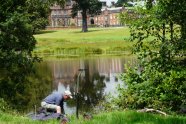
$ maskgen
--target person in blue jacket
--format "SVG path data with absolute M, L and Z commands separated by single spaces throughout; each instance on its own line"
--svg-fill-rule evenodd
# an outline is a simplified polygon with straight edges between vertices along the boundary
M 67 90 L 68 91 L 64 91 L 64 93 L 54 92 L 46 97 L 46 98 L 42 100 L 41 104 L 41 108 L 42 107 L 47 109 L 56 110 L 57 113 L 60 114 L 62 113 L 65 114 L 64 108 L 63 106 L 63 102 L 66 100 L 71 99 L 73 98 L 71 92 Z

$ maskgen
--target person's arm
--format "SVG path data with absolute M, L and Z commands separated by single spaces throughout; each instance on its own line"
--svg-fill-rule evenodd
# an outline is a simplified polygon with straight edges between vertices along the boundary
M 60 103 L 61 111 L 62 114 L 65 114 L 64 107 L 63 99 Z
M 64 105 L 63 104 L 64 100 L 62 95 L 58 95 L 56 98 L 56 105 L 57 105 L 61 107 L 61 113 L 65 114 L 64 109 Z

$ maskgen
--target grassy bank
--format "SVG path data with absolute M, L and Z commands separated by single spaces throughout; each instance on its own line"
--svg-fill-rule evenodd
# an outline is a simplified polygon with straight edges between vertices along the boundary
M 41 55 L 61 55 L 65 56 L 66 55 L 71 56 L 69 55 L 76 56 L 82 55 L 97 54 L 105 54 L 110 55 L 118 54 L 116 55 L 123 54 L 127 54 L 129 53 L 131 49 L 132 43 L 128 41 L 130 35 L 129 33 L 129 29 L 125 27 L 121 27 L 119 28 L 91 28 L 90 27 L 89 32 L 83 33 L 82 34 L 81 29 L 67 29 L 49 30 L 45 30 L 38 33 L 40 34 L 35 35 L 35 37 L 37 41 L 36 50 L 35 48 L 34 53 Z
M 99 114 L 93 115 L 93 119 L 89 120 L 84 120 L 81 116 L 79 120 L 74 117 L 76 116 L 72 116 L 71 115 L 69 124 L 186 124 L 186 117 L 180 116 L 164 116 L 151 114 L 145 113 L 139 113 L 132 111 L 124 111 L 120 112 L 112 112 Z M 59 124 L 59 121 L 55 120 L 45 121 L 34 121 L 29 119 L 25 117 L 8 115 L 9 114 L 2 114 L 1 112 L 0 117 L 0 123 L 3 124 L 44 124 L 42 123 L 49 124 Z

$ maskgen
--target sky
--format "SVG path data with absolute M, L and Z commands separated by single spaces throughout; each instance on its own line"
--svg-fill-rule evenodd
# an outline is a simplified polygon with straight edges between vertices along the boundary
M 99 0 L 102 1 L 106 1 L 108 6 L 111 5 L 111 1 L 114 1 L 115 3 L 119 0 Z

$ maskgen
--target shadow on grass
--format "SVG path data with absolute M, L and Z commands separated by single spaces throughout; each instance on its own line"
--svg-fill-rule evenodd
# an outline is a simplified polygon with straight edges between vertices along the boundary
M 78 33 L 76 34 L 81 33 L 86 33 L 93 32 L 97 32 L 101 30 L 89 30 L 86 32 L 82 32 L 81 30 L 79 31 L 75 31 L 72 33 Z
M 40 34 L 53 33 L 57 31 L 51 30 L 41 30 L 43 31 L 38 31 L 34 34 L 37 34 L 35 35 Z

